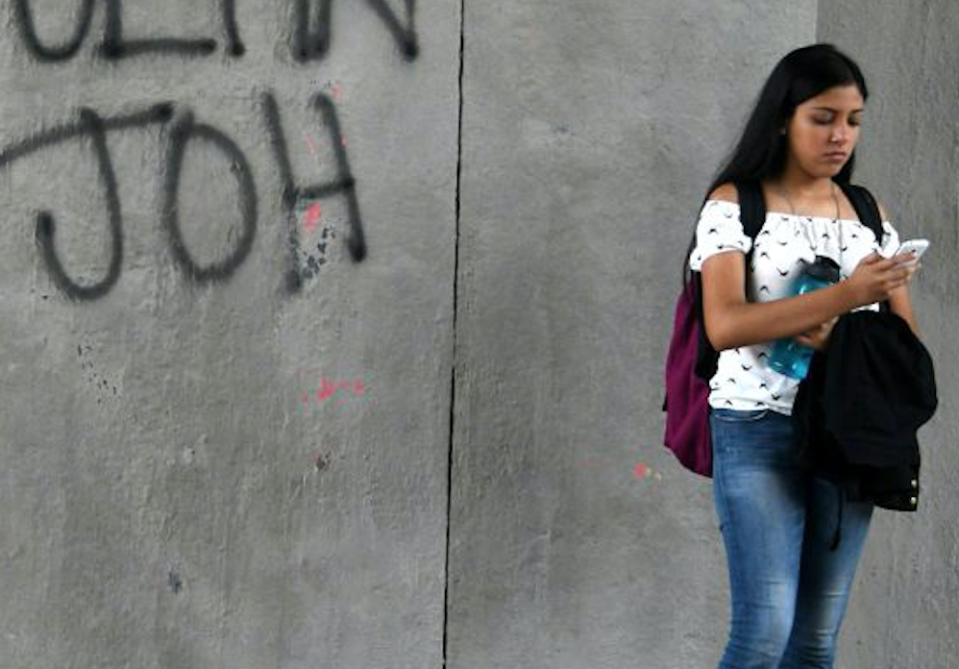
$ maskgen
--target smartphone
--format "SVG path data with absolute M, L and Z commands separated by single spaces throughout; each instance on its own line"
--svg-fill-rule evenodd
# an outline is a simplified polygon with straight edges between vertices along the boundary
M 902 243 L 894 255 L 900 255 L 906 253 L 913 253 L 913 258 L 904 262 L 909 263 L 917 262 L 930 245 L 929 241 L 925 239 L 914 239 L 912 240 L 908 240 Z

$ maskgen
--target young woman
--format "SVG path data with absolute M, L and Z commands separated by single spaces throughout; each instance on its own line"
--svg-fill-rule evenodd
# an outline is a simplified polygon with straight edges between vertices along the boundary
M 728 559 L 732 606 L 731 634 L 719 669 L 791 669 L 832 667 L 838 633 L 872 513 L 871 503 L 844 501 L 830 482 L 802 472 L 792 440 L 791 411 L 799 381 L 773 371 L 766 363 L 774 340 L 791 337 L 814 349 L 824 348 L 837 317 L 858 308 L 878 309 L 883 300 L 916 331 L 906 285 L 919 264 L 905 255 L 894 255 L 900 240 L 881 206 L 883 233 L 880 239 L 857 219 L 855 210 L 836 183 L 850 182 L 867 89 L 858 65 L 832 45 L 818 44 L 793 51 L 780 61 L 766 83 L 734 153 L 712 185 L 702 210 L 688 260 L 690 268 L 701 272 L 705 329 L 720 358 L 710 395 L 715 505 Z M 754 243 L 743 233 L 735 181 L 754 181 L 762 186 L 768 214 L 748 268 L 744 259 Z M 805 264 L 821 254 L 840 264 L 841 280 L 833 286 L 790 298 L 790 286 Z M 841 522 L 842 542 L 834 551 L 828 547 L 837 522 Z

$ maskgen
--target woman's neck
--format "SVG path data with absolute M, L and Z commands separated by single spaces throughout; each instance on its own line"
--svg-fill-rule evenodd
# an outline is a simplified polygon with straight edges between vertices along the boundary
M 812 177 L 804 173 L 787 169 L 784 173 L 770 181 L 771 185 L 778 190 L 787 192 L 791 196 L 797 199 L 808 200 L 815 200 L 832 197 L 834 183 L 832 179 L 827 177 Z

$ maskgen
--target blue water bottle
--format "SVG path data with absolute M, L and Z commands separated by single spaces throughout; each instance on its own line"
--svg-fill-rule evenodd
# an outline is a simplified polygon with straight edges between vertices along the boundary
M 782 338 L 774 344 L 768 365 L 778 372 L 794 379 L 801 380 L 806 377 L 814 351 L 809 347 L 801 345 L 793 338 Z M 800 295 L 829 286 L 840 280 L 840 269 L 837 263 L 830 258 L 823 256 L 816 256 L 814 262 L 806 266 L 793 285 L 792 295 Z

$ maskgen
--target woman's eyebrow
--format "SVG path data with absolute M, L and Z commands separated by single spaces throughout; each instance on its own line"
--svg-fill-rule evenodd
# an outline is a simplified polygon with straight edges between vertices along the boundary
M 823 111 L 835 113 L 839 111 L 838 109 L 826 106 L 820 106 L 818 107 L 814 107 L 813 110 L 818 111 Z M 851 111 L 852 114 L 861 113 L 864 111 L 864 108 L 858 108 Z

